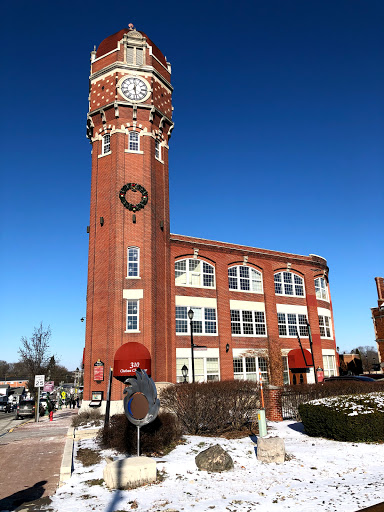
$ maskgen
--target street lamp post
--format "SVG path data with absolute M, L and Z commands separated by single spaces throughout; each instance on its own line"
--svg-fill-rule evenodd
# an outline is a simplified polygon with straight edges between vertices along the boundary
M 187 381 L 188 369 L 186 365 L 184 364 L 182 368 L 181 369 L 182 375 L 184 379 L 183 383 L 187 383 Z
M 194 384 L 195 380 L 194 359 L 194 352 L 193 333 L 193 322 L 192 322 L 194 315 L 194 313 L 192 309 L 189 309 L 188 313 L 188 317 L 190 321 L 191 341 L 191 350 L 192 370 L 192 381 Z

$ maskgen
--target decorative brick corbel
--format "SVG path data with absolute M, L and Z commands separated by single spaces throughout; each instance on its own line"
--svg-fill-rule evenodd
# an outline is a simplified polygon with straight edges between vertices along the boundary
M 165 119 L 165 117 L 163 116 L 160 121 L 159 125 L 159 129 L 162 130 L 163 130 L 164 123 Z
M 155 107 L 152 107 L 151 111 L 150 109 L 149 120 L 151 122 L 153 122 L 154 116 L 156 110 Z
M 100 110 L 101 118 L 101 119 L 104 125 L 107 122 L 106 119 L 105 113 L 103 109 Z
M 170 126 L 167 134 L 169 140 L 171 137 L 171 133 L 174 127 L 174 123 L 173 122 Z
M 115 113 L 115 117 L 119 117 L 119 109 L 118 104 L 115 100 L 114 105 Z
M 194 253 L 193 258 L 196 259 L 198 258 L 199 250 L 198 248 L 194 248 Z
M 247 265 L 248 261 L 248 256 L 246 255 L 244 255 L 243 260 L 243 264 L 244 266 Z
M 133 120 L 136 120 L 137 118 L 137 105 L 133 105 Z

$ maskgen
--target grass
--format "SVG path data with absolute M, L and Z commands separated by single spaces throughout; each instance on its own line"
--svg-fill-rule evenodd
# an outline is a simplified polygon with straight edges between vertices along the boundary
M 77 452 L 76 457 L 82 464 L 82 465 L 87 467 L 90 466 L 97 464 L 101 461 L 101 458 L 100 453 L 89 448 L 79 448 Z
M 86 481 L 85 484 L 87 484 L 89 486 L 103 485 L 104 481 L 104 480 L 100 478 L 101 479 L 95 479 Z

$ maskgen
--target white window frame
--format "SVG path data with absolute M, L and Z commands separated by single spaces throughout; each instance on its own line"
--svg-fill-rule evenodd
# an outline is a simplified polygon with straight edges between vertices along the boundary
M 140 250 L 137 246 L 132 246 L 127 248 L 127 279 L 139 279 L 140 277 Z M 133 264 L 134 267 L 137 263 L 137 272 L 134 274 L 130 275 L 130 264 Z M 137 261 L 136 261 L 130 257 L 133 252 L 136 251 L 137 257 Z
M 204 354 L 195 352 L 194 355 L 195 377 L 195 382 L 220 381 L 220 370 L 219 357 L 214 357 Z M 191 355 L 187 357 L 182 357 L 176 356 L 176 382 L 184 382 L 184 379 L 182 375 L 181 369 L 185 364 L 188 369 L 187 382 L 193 382 Z M 217 365 L 217 371 L 212 371 L 212 368 L 209 367 L 209 363 L 213 362 L 214 360 Z M 201 360 L 203 368 L 202 374 L 200 371 L 201 365 Z
M 102 155 L 110 154 L 111 152 L 111 138 L 110 134 L 105 134 L 102 138 Z M 108 142 L 105 141 L 108 140 Z
M 295 273 L 288 271 L 282 271 L 274 274 L 275 294 L 278 295 L 293 297 L 305 297 L 305 290 L 304 279 L 300 276 Z M 287 292 L 291 286 L 292 293 Z M 302 294 L 297 292 L 302 289 Z M 281 291 L 277 291 L 279 287 Z
M 278 310 L 278 319 L 279 337 L 288 338 L 297 337 L 297 332 L 301 338 L 308 338 L 309 336 L 308 328 L 306 322 L 304 325 L 304 319 L 307 320 L 307 315 L 301 313 L 279 312 Z M 281 334 L 284 325 L 286 334 Z M 284 316 L 284 322 L 283 320 L 282 316 Z M 292 321 L 295 320 L 295 322 Z
M 318 314 L 319 321 L 320 333 L 320 337 L 324 339 L 333 339 L 332 326 L 331 317 L 327 315 L 322 315 Z
M 261 375 L 263 384 L 269 384 L 268 367 L 268 359 L 264 356 L 244 356 L 233 356 L 233 364 L 234 380 L 250 380 L 258 382 L 260 381 L 259 372 L 261 372 Z M 235 368 L 236 365 L 241 368 L 240 370 Z M 250 372 L 250 367 L 253 369 Z
M 286 355 L 287 356 L 282 356 L 283 375 L 283 384 L 285 385 L 289 385 L 290 383 L 289 367 L 288 360 L 288 356 Z
M 206 288 L 215 289 L 215 267 L 211 264 L 201 259 L 195 258 L 183 258 L 175 261 L 175 286 L 183 286 L 199 288 Z M 213 281 L 213 285 L 205 285 L 204 282 L 205 278 Z M 190 267 L 196 263 L 200 265 L 200 269 Z M 185 268 L 181 268 L 184 264 Z
M 159 140 L 155 140 L 155 158 L 160 161 L 162 161 L 161 156 L 161 144 Z
M 176 305 L 175 317 L 176 319 L 176 335 L 190 335 L 191 331 L 190 326 L 191 322 L 188 316 L 188 312 L 191 308 L 194 313 L 194 316 L 192 320 L 193 336 L 218 336 L 217 317 L 217 311 L 215 307 L 203 307 Z M 213 323 L 215 326 L 215 332 L 210 332 Z M 199 327 L 201 324 L 201 332 Z M 210 317 L 212 314 L 214 318 Z
M 128 134 L 128 152 L 135 153 L 140 153 L 140 136 L 139 132 L 135 131 L 129 131 Z M 137 136 L 137 140 L 133 140 L 134 137 L 136 139 Z M 136 147 L 137 144 L 137 149 Z M 135 149 L 132 148 L 134 147 Z
M 323 362 L 324 377 L 328 377 L 337 376 L 336 359 L 335 355 L 327 354 L 322 354 Z
M 136 332 L 140 332 L 139 327 L 139 313 L 140 301 L 135 299 L 129 299 L 127 300 L 126 313 L 126 330 L 125 332 L 129 333 Z M 136 322 L 136 326 L 131 328 L 129 324 L 129 320 L 130 316 L 134 321 L 135 318 Z M 129 310 L 130 306 L 135 307 L 136 307 L 136 311 L 135 312 L 131 312 L 131 314 Z
M 267 337 L 267 330 L 265 316 L 265 312 L 261 311 L 246 310 L 234 309 L 230 309 L 231 321 L 231 332 L 234 337 L 238 336 L 243 337 Z M 264 330 L 264 334 L 256 333 L 258 326 L 263 326 Z M 240 329 L 240 333 L 234 331 L 237 325 Z M 246 332 L 252 328 L 252 333 Z M 262 321 L 260 321 L 261 315 L 262 317 Z
M 328 285 L 326 279 L 322 277 L 317 277 L 319 278 L 315 278 L 315 286 L 316 298 L 320 300 L 324 300 L 329 302 Z
M 228 268 L 228 275 L 229 289 L 233 291 L 252 293 L 263 293 L 263 284 L 262 273 L 252 267 L 245 265 L 233 265 Z M 248 270 L 248 276 L 242 275 L 241 276 L 242 272 L 246 274 L 245 270 Z M 248 289 L 246 288 L 248 285 Z
M 141 66 L 145 65 L 145 48 L 140 46 L 139 47 L 127 44 L 126 49 L 126 60 L 127 64 L 139 66 Z M 142 53 L 142 61 L 141 63 L 139 62 L 138 64 L 138 51 L 139 49 Z M 132 61 L 129 61 L 128 57 L 129 51 L 129 49 L 132 50 Z

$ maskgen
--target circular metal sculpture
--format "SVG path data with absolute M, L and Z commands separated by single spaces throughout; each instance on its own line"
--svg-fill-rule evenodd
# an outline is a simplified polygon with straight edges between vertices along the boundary
M 152 379 L 146 374 L 147 373 L 139 368 L 137 368 L 135 377 L 130 377 L 125 380 L 126 387 L 123 392 L 125 395 L 123 402 L 124 402 L 124 410 L 128 420 L 139 428 L 151 422 L 157 417 L 160 405 L 160 401 L 157 397 L 157 392 L 156 387 Z

